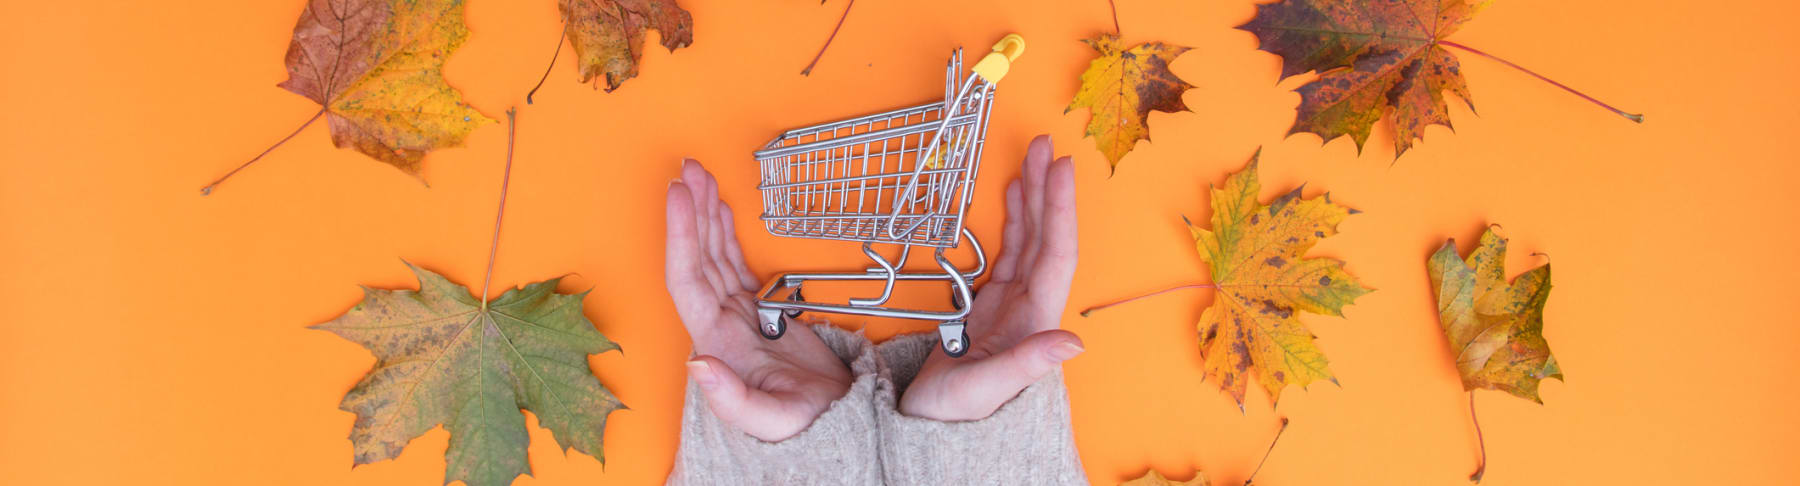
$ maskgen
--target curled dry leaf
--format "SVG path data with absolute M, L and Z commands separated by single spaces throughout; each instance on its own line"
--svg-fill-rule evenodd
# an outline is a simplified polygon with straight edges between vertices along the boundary
M 567 40 L 572 44 L 577 58 L 580 83 L 589 83 L 603 76 L 606 91 L 617 89 L 624 81 L 637 76 L 647 31 L 653 29 L 659 32 L 662 45 L 672 51 L 690 45 L 693 39 L 691 15 L 672 0 L 559 0 L 559 9 L 563 18 Z
M 1064 113 L 1083 107 L 1090 109 L 1090 118 L 1085 135 L 1094 138 L 1098 147 L 1115 170 L 1122 159 L 1141 140 L 1149 140 L 1147 118 L 1151 110 L 1173 113 L 1188 110 L 1180 96 L 1191 86 L 1169 70 L 1167 65 L 1189 48 L 1156 42 L 1146 43 L 1127 48 L 1113 34 L 1103 34 L 1096 38 L 1082 40 L 1100 54 L 1080 77 L 1080 87 Z
M 1440 323 L 1455 356 L 1457 368 L 1466 390 L 1485 388 L 1503 391 L 1539 403 L 1538 387 L 1543 378 L 1562 379 L 1562 372 L 1542 334 L 1544 307 L 1551 287 L 1549 263 L 1525 272 L 1508 285 L 1505 278 L 1505 257 L 1507 240 L 1490 229 L 1481 236 L 1480 243 L 1466 259 L 1459 258 L 1454 240 L 1448 241 L 1427 261 L 1432 290 L 1438 304 Z
M 296 27 L 285 59 L 290 77 L 279 86 L 318 102 L 328 119 L 335 146 L 350 147 L 417 177 L 424 154 L 433 149 L 456 146 L 476 127 L 492 121 L 465 103 L 460 93 L 443 80 L 442 68 L 447 56 L 462 44 L 469 33 L 463 21 L 464 7 L 461 0 L 309 0 Z
M 1206 378 L 1219 384 L 1242 408 L 1253 367 L 1257 378 L 1274 402 L 1289 383 L 1304 386 L 1321 379 L 1336 382 L 1326 358 L 1313 341 L 1315 337 L 1298 318 L 1300 312 L 1335 315 L 1360 296 L 1370 292 L 1343 270 L 1342 260 L 1303 256 L 1315 243 L 1336 233 L 1336 224 L 1357 211 L 1331 202 L 1328 195 L 1302 199 L 1299 187 L 1264 205 L 1258 201 L 1257 161 L 1254 157 L 1241 172 L 1229 176 L 1223 186 L 1211 188 L 1211 230 L 1188 224 L 1201 258 L 1209 265 L 1216 292 L 1213 303 L 1203 312 L 1198 328 Z

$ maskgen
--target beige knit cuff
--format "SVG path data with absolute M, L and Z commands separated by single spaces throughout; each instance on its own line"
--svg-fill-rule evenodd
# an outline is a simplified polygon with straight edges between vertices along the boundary
M 963 484 L 1014 484 L 1079 485 L 1088 484 L 1072 438 L 1068 400 L 1060 370 L 1050 373 L 985 418 L 973 421 L 945 422 L 903 415 L 898 409 L 899 393 L 907 388 L 939 341 L 934 333 L 901 335 L 874 347 L 879 367 L 874 394 L 874 408 L 881 435 L 878 445 L 886 485 Z
M 877 452 L 878 430 L 872 403 L 878 367 L 872 346 L 860 333 L 847 331 L 828 325 L 814 325 L 813 329 L 827 346 L 849 367 L 853 381 L 846 395 L 835 401 L 806 429 L 792 437 L 778 442 L 764 442 L 724 423 L 711 413 L 699 387 L 689 379 L 684 406 L 681 441 L 668 485 L 763 484 L 830 484 L 861 485 L 880 484 L 880 462 Z

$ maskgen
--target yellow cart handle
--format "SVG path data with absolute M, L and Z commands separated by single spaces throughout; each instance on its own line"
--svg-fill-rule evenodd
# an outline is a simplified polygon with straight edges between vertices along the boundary
M 1009 70 L 1011 62 L 1015 60 L 1024 52 L 1026 45 L 1024 40 L 1019 34 L 1009 34 L 998 41 L 992 48 L 992 52 L 983 57 L 971 70 L 992 83 L 997 83 L 1005 77 Z

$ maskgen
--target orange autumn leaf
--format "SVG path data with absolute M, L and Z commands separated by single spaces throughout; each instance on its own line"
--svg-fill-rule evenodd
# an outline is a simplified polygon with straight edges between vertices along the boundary
M 637 76 L 647 31 L 653 29 L 659 32 L 662 45 L 672 51 L 692 44 L 692 20 L 690 14 L 678 6 L 674 0 L 559 0 L 559 10 L 563 18 L 567 40 L 572 44 L 578 61 L 579 82 L 587 83 L 604 76 L 606 91 L 616 90 L 624 81 Z
M 285 59 L 290 77 L 279 86 L 318 102 L 328 119 L 335 146 L 350 147 L 417 177 L 424 155 L 433 149 L 456 146 L 476 127 L 492 121 L 462 101 L 462 95 L 443 80 L 442 67 L 449 54 L 462 44 L 469 33 L 463 21 L 463 2 L 459 0 L 309 0 L 297 24 Z
M 1217 293 L 1197 324 L 1206 379 L 1214 381 L 1242 407 L 1252 372 L 1274 402 L 1289 383 L 1304 387 L 1318 379 L 1337 382 L 1310 332 L 1298 318 L 1300 312 L 1341 316 L 1341 309 L 1369 291 L 1343 270 L 1342 260 L 1303 256 L 1316 242 L 1337 233 L 1336 224 L 1357 211 L 1331 202 L 1328 195 L 1307 199 L 1298 187 L 1265 205 L 1259 202 L 1258 160 L 1254 157 L 1245 168 L 1211 190 L 1211 230 L 1188 224 L 1201 258 L 1208 264 Z
M 1479 245 L 1465 259 L 1459 258 L 1454 240 L 1449 240 L 1429 259 L 1427 268 L 1434 297 L 1438 303 L 1440 324 L 1455 355 L 1457 369 L 1466 390 L 1485 388 L 1503 391 L 1539 403 L 1538 386 L 1544 378 L 1562 379 L 1562 371 L 1542 334 L 1544 308 L 1551 287 L 1549 263 L 1527 271 L 1508 284 L 1505 278 L 1505 257 L 1507 240 L 1490 229 L 1481 236 Z
M 1196 471 L 1194 478 L 1186 481 L 1175 481 L 1167 478 L 1152 468 L 1144 476 L 1121 483 L 1119 486 L 1208 486 L 1211 484 L 1204 472 Z
M 1167 65 L 1189 48 L 1153 42 L 1126 48 L 1115 35 L 1103 34 L 1097 38 L 1082 40 L 1100 54 L 1081 76 L 1081 85 L 1065 112 L 1084 107 L 1090 109 L 1090 118 L 1085 135 L 1094 139 L 1114 170 L 1123 158 L 1140 140 L 1149 141 L 1147 118 L 1151 110 L 1173 113 L 1188 110 L 1181 98 L 1182 94 L 1193 86 L 1178 78 Z

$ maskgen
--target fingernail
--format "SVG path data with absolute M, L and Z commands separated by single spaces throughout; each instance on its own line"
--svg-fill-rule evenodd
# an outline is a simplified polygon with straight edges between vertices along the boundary
M 1049 351 L 1050 356 L 1059 362 L 1068 360 L 1082 353 L 1086 350 L 1079 345 L 1072 342 L 1065 341 L 1052 346 Z
M 690 375 L 698 384 L 704 388 L 710 388 L 717 384 L 717 380 L 711 371 L 709 364 L 703 361 L 697 360 L 693 360 L 686 363 Z

